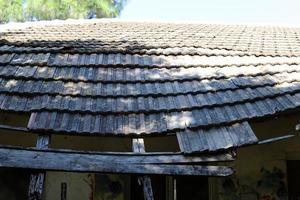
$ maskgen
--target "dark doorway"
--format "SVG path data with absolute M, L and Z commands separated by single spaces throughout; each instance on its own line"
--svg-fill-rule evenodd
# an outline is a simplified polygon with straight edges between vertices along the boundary
M 287 165 L 288 185 L 288 194 L 289 200 L 300 200 L 299 179 L 300 181 L 300 161 L 296 160 L 290 160 L 292 161 L 287 161 Z
M 192 176 L 180 176 L 176 177 L 176 192 L 177 200 L 207 200 L 209 199 L 208 182 L 208 178 L 206 177 Z
M 30 172 L 29 170 L 17 169 L 0 168 L 0 200 L 27 200 L 27 195 L 29 184 L 29 180 Z
M 165 200 L 166 198 L 166 177 L 162 175 L 152 175 L 150 176 L 151 180 L 151 183 L 155 200 Z M 143 187 L 142 186 L 138 184 L 138 176 L 136 175 L 132 175 L 131 178 L 131 200 L 140 200 L 144 199 L 143 191 Z

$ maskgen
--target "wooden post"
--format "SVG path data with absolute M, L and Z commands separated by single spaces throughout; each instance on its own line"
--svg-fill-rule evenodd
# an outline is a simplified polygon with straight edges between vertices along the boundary
M 141 176 L 137 178 L 139 179 L 138 180 L 139 184 L 143 186 L 144 195 L 144 199 L 147 200 L 154 200 L 154 198 L 151 184 L 151 180 L 149 176 Z M 144 140 L 141 138 L 136 138 L 138 139 L 133 139 L 132 143 L 132 147 L 134 152 L 143 153 L 145 152 Z
M 29 187 L 28 194 L 28 199 L 31 200 L 41 200 L 42 198 L 43 191 L 44 187 L 45 175 L 45 171 L 39 171 L 41 172 L 36 172 L 31 174 L 30 177 Z M 39 135 L 37 139 L 37 141 L 36 148 L 41 149 L 47 149 L 50 145 L 50 135 Z

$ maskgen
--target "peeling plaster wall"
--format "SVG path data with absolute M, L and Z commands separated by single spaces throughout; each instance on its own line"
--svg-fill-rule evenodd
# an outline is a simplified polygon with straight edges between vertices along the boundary
M 296 137 L 282 141 L 275 142 L 270 144 L 259 145 L 248 147 L 240 148 L 237 153 L 238 158 L 235 162 L 228 164 L 233 166 L 236 172 L 232 177 L 222 179 L 218 179 L 218 200 L 288 200 L 287 172 L 286 167 L 286 160 L 289 159 L 300 160 L 300 136 L 297 135 Z M 264 139 L 289 134 L 300 134 L 295 131 L 295 125 L 300 123 L 300 114 L 287 116 L 262 122 L 257 122 L 252 124 L 252 127 L 256 134 L 260 139 Z
M 279 199 L 282 200 L 287 199 L 287 188 L 286 169 L 285 152 L 278 149 L 278 145 L 265 145 L 258 147 L 249 147 L 238 151 L 238 160 L 232 165 L 237 172 L 231 177 L 223 179 L 219 179 L 220 195 L 219 199 L 230 200 L 275 200 Z

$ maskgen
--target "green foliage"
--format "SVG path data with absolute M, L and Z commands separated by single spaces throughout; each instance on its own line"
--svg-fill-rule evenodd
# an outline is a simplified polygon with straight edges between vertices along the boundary
M 24 21 L 47 20 L 58 19 L 77 18 L 93 18 L 110 17 L 114 17 L 118 16 L 124 5 L 127 0 L 0 0 L 0 23 L 12 21 Z
M 11 20 L 16 21 L 23 21 L 22 1 L 23 0 L 0 0 L 0 23 L 3 22 L 7 22 Z

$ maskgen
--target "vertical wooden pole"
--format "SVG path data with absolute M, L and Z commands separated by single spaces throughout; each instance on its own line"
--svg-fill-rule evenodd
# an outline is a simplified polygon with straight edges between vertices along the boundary
M 147 200 L 154 200 L 153 192 L 151 184 L 151 180 L 149 176 L 141 176 L 137 178 L 139 179 L 138 180 L 139 184 L 143 186 L 144 195 L 144 199 Z M 143 153 L 145 152 L 144 140 L 141 138 L 137 138 L 139 139 L 133 139 L 132 142 L 132 147 L 134 152 Z
M 30 176 L 29 188 L 28 193 L 28 199 L 31 200 L 41 200 L 42 198 L 44 187 L 45 175 L 45 171 L 41 171 L 33 173 Z M 36 148 L 41 149 L 47 149 L 50 145 L 50 135 L 39 135 L 37 139 L 37 141 Z
M 63 182 L 62 184 L 61 182 L 61 200 L 67 200 L 67 183 Z
M 166 190 L 167 188 L 166 192 L 167 190 L 166 195 L 166 200 L 175 200 L 174 193 L 175 195 L 174 180 L 173 176 L 167 176 L 166 179 Z

